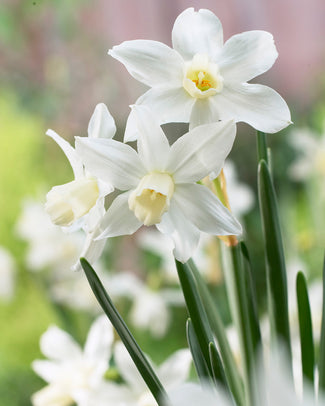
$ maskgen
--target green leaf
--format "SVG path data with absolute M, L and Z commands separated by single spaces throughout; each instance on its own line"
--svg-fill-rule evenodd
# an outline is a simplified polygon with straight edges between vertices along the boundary
M 241 248 L 239 244 L 235 246 L 230 247 L 229 252 L 227 247 L 223 247 L 224 256 L 231 254 L 226 268 L 224 270 L 225 281 L 229 299 L 229 303 L 234 324 L 235 324 L 239 340 L 243 365 L 246 404 L 249 405 L 253 403 L 253 392 L 252 392 L 254 383 L 252 378 L 255 377 L 254 366 L 255 368 L 255 356 L 252 339 L 251 330 L 251 322 L 249 312 L 249 302 L 244 264 Z
M 224 371 L 221 359 L 217 349 L 214 343 L 210 341 L 209 345 L 210 361 L 214 379 L 217 384 L 222 385 L 229 393 L 229 389 Z
M 258 173 L 258 187 L 260 208 L 262 220 L 266 257 L 266 265 L 269 300 L 271 327 L 274 331 L 274 335 L 280 338 L 286 347 L 289 355 L 291 357 L 290 331 L 289 327 L 288 306 L 287 280 L 281 232 L 275 191 L 268 167 L 265 161 L 261 160 L 259 164 Z
M 85 258 L 81 258 L 80 261 L 94 295 L 109 319 L 116 330 L 141 375 L 157 402 L 159 406 L 162 406 L 166 404 L 167 395 L 161 383 L 152 368 L 146 357 L 143 353 L 120 315 L 114 305 L 94 270 Z
M 323 270 L 323 295 L 322 312 L 321 333 L 320 343 L 319 358 L 318 366 L 319 372 L 319 389 L 323 391 L 325 390 L 325 257 L 324 255 Z
M 205 360 L 203 356 L 199 345 L 198 340 L 196 335 L 190 317 L 187 321 L 186 325 L 187 339 L 192 356 L 195 368 L 199 378 L 204 384 L 211 378 L 210 373 Z
M 302 272 L 298 272 L 296 280 L 296 286 L 299 322 L 300 338 L 301 352 L 302 368 L 304 377 L 310 382 L 314 383 L 314 369 L 315 365 L 314 346 L 311 314 L 308 293 L 306 280 L 304 275 Z
M 210 364 L 209 343 L 213 340 L 213 336 L 207 317 L 205 310 L 198 292 L 198 289 L 190 268 L 188 264 L 184 264 L 176 260 L 176 265 L 179 278 L 188 312 L 192 322 L 193 326 L 202 354 L 208 367 L 211 378 L 213 378 L 213 375 Z
M 242 381 L 230 347 L 221 316 L 206 284 L 197 268 L 191 259 L 188 263 L 192 271 L 196 281 L 200 296 L 202 299 L 211 328 L 217 340 L 224 366 L 225 372 L 230 389 L 238 405 L 243 405 L 244 399 Z
M 248 311 L 250 323 L 251 335 L 252 342 L 254 354 L 261 350 L 261 346 L 262 344 L 260 327 L 258 313 L 256 297 L 256 290 L 254 285 L 253 280 L 251 269 L 251 264 L 249 256 L 248 250 L 244 242 L 241 242 L 240 245 L 243 258 L 245 273 L 246 287 L 248 303 Z

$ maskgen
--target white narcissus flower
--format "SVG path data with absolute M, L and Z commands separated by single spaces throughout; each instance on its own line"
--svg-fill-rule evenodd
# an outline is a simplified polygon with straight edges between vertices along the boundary
M 104 217 L 101 226 L 104 230 L 98 238 L 105 238 L 128 234 L 132 234 L 143 225 L 149 226 L 154 225 L 163 233 L 168 235 L 174 242 L 174 255 L 179 261 L 186 262 L 192 255 L 198 243 L 201 231 L 218 235 L 232 235 L 241 233 L 241 226 L 208 188 L 196 183 L 212 171 L 218 172 L 222 167 L 225 159 L 231 149 L 235 136 L 235 124 L 231 122 L 220 122 L 197 127 L 180 138 L 171 147 L 161 128 L 148 109 L 143 106 L 134 106 L 134 113 L 138 121 L 139 138 L 136 151 L 128 145 L 112 140 L 76 138 L 76 148 L 86 167 L 93 174 L 104 181 L 109 182 L 117 189 L 124 191 L 113 202 Z
M 133 405 L 142 406 L 156 406 L 157 404 L 141 376 L 135 366 L 130 356 L 122 343 L 116 343 L 114 350 L 114 357 L 116 364 L 118 370 L 124 380 L 129 391 L 128 397 L 124 400 L 121 394 L 120 401 L 121 405 L 129 406 Z M 153 365 L 153 368 L 162 384 L 167 392 L 184 383 L 188 377 L 192 360 L 192 359 L 189 349 L 181 349 L 172 354 L 170 357 L 159 366 Z M 129 403 L 128 398 L 134 399 L 132 403 Z
M 282 129 L 291 123 L 288 106 L 279 94 L 267 86 L 256 84 L 248 84 L 247 82 L 270 69 L 278 56 L 272 35 L 264 31 L 250 31 L 235 35 L 223 45 L 223 32 L 221 22 L 211 11 L 204 9 L 195 12 L 193 8 L 188 8 L 177 17 L 172 32 L 173 49 L 158 41 L 142 40 L 127 41 L 110 49 L 109 54 L 124 64 L 132 76 L 151 88 L 137 100 L 136 104 L 142 104 L 150 107 L 162 123 L 173 122 L 190 122 L 190 129 L 201 124 L 231 119 L 246 122 L 258 130 L 273 133 Z M 137 136 L 133 123 L 134 118 L 131 112 L 125 136 L 126 141 L 134 140 Z
M 47 200 L 45 205 L 45 209 L 50 216 L 53 223 L 63 227 L 72 227 L 71 232 L 78 228 L 83 228 L 86 233 L 86 240 L 80 256 L 86 257 L 89 262 L 94 263 L 100 256 L 104 247 L 104 241 L 94 241 L 93 236 L 105 211 L 104 206 L 104 197 L 113 190 L 112 185 L 99 180 L 90 172 L 85 169 L 81 160 L 77 152 L 71 145 L 52 130 L 48 130 L 47 135 L 51 137 L 61 148 L 67 157 L 74 172 L 75 180 L 66 184 L 53 187 L 47 195 Z M 112 139 L 116 131 L 114 120 L 105 104 L 101 103 L 96 106 L 89 123 L 88 130 L 88 139 Z M 74 269 L 80 269 L 80 265 L 78 261 L 74 266 Z
M 97 390 L 103 381 L 104 374 L 108 367 L 109 360 L 111 356 L 111 348 L 113 341 L 113 330 L 111 325 L 105 316 L 99 316 L 92 325 L 83 351 L 71 336 L 62 330 L 55 326 L 50 327 L 41 337 L 40 344 L 42 353 L 50 360 L 37 360 L 33 362 L 32 366 L 35 372 L 47 382 L 48 386 L 35 393 L 32 397 L 32 402 L 34 406 L 68 406 L 76 403 L 81 404 L 86 401 L 92 392 Z

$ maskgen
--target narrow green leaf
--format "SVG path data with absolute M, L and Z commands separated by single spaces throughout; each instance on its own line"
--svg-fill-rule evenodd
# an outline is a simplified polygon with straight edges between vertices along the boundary
M 322 279 L 323 287 L 323 295 L 322 312 L 321 333 L 320 343 L 319 358 L 318 364 L 319 374 L 319 389 L 323 391 L 325 390 L 325 257 L 324 255 L 323 270 L 323 281 Z
M 90 286 L 96 298 L 117 332 L 130 355 L 138 370 L 157 402 L 159 406 L 162 406 L 166 404 L 167 396 L 165 390 L 152 368 L 146 357 L 143 353 L 120 315 L 114 305 L 94 270 L 85 258 L 81 258 L 80 262 L 88 280 Z
M 271 325 L 274 329 L 275 336 L 280 338 L 286 347 L 289 355 L 291 357 L 290 331 L 289 327 L 288 306 L 288 298 L 286 272 L 282 239 L 277 206 L 276 196 L 269 170 L 265 161 L 261 160 L 259 164 L 258 173 L 258 187 L 260 208 L 262 221 L 266 256 L 266 265 L 270 312 Z
M 209 350 L 211 366 L 213 374 L 214 379 L 217 384 L 221 385 L 225 388 L 228 393 L 229 389 L 228 385 L 224 371 L 222 362 L 218 351 L 214 343 L 210 341 L 209 346 Z
M 184 264 L 176 260 L 176 265 L 179 278 L 188 312 L 192 322 L 193 326 L 201 351 L 209 370 L 210 376 L 213 377 L 213 375 L 210 364 L 209 344 L 213 339 L 213 335 L 208 321 L 207 316 L 200 297 L 198 293 L 198 289 L 194 278 L 188 264 Z
M 304 275 L 302 272 L 298 272 L 296 282 L 297 302 L 298 306 L 299 326 L 300 334 L 301 356 L 304 381 L 307 377 L 307 381 L 314 383 L 314 369 L 315 365 L 314 346 L 311 314 L 306 280 Z
M 195 368 L 198 376 L 202 383 L 205 383 L 211 378 L 210 373 L 205 360 L 202 354 L 197 337 L 194 330 L 193 325 L 190 318 L 187 320 L 186 327 L 187 339 L 192 356 Z
M 214 301 L 206 284 L 197 268 L 191 259 L 188 263 L 194 275 L 207 315 L 211 328 L 217 340 L 224 366 L 225 372 L 230 389 L 238 405 L 242 406 L 244 404 L 243 387 L 242 381 L 239 373 L 238 366 L 237 366 L 232 353 L 221 317 Z
M 241 242 L 240 245 L 243 256 L 245 273 L 246 287 L 248 303 L 248 311 L 250 322 L 251 335 L 254 354 L 261 350 L 261 346 L 262 344 L 260 327 L 258 313 L 256 297 L 256 290 L 254 286 L 251 268 L 251 264 L 249 256 L 248 250 L 244 242 Z

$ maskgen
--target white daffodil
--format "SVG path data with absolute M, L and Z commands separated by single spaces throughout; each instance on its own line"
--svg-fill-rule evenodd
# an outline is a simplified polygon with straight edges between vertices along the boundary
M 135 112 L 138 122 L 139 137 L 137 146 L 138 153 L 128 145 L 112 140 L 76 138 L 76 148 L 86 167 L 93 174 L 104 181 L 109 182 L 117 189 L 124 191 L 113 202 L 104 217 L 101 226 L 104 230 L 98 238 L 104 238 L 133 233 L 143 225 L 149 226 L 154 225 L 163 233 L 171 237 L 175 245 L 174 254 L 179 261 L 185 262 L 191 257 L 199 241 L 200 231 L 218 235 L 240 234 L 241 226 L 208 188 L 195 183 L 211 172 L 220 170 L 232 146 L 235 135 L 235 124 L 231 122 L 220 122 L 197 127 L 180 138 L 171 146 L 162 130 L 148 109 L 142 106 L 134 106 Z
M 105 211 L 104 206 L 104 197 L 113 190 L 112 185 L 101 181 L 94 177 L 92 173 L 86 170 L 77 152 L 71 145 L 52 130 L 48 130 L 47 135 L 51 137 L 61 148 L 67 157 L 71 165 L 75 178 L 72 182 L 67 183 L 63 185 L 53 187 L 47 195 L 47 200 L 45 205 L 45 209 L 49 215 L 54 224 L 64 227 L 68 227 L 72 226 L 72 231 L 78 228 L 83 228 L 86 233 L 86 240 L 81 254 L 79 255 L 87 258 L 89 262 L 94 262 L 101 254 L 104 247 L 104 241 L 93 241 L 93 236 Z M 89 123 L 88 130 L 88 138 L 93 139 L 97 139 L 101 138 L 110 139 L 115 135 L 116 127 L 113 119 L 104 103 L 100 103 L 96 107 Z M 80 264 L 76 263 L 73 269 L 80 269 Z
M 109 54 L 124 64 L 126 68 L 132 76 L 151 88 L 137 100 L 135 104 L 141 104 L 149 106 L 162 123 L 173 122 L 190 122 L 190 129 L 201 124 L 231 119 L 248 123 L 256 129 L 270 133 L 276 132 L 291 124 L 289 107 L 279 94 L 267 86 L 256 84 L 248 84 L 247 82 L 270 69 L 278 56 L 272 35 L 264 31 L 250 31 L 235 35 L 223 45 L 223 32 L 221 22 L 211 11 L 204 9 L 195 12 L 193 8 L 188 8 L 177 17 L 172 32 L 173 49 L 160 42 L 147 40 L 126 41 L 110 50 Z M 137 135 L 133 124 L 134 118 L 131 112 L 125 135 L 125 141 L 135 140 Z
M 141 406 L 156 406 L 157 404 L 135 366 L 131 358 L 122 343 L 116 343 L 114 350 L 114 357 L 117 369 L 126 383 L 130 393 L 129 397 L 133 398 L 133 402 L 129 404 L 127 398 L 124 402 L 121 397 L 120 402 L 126 406 L 132 405 Z M 162 384 L 167 392 L 184 383 L 188 377 L 192 360 L 191 354 L 188 349 L 183 349 L 175 352 L 164 362 L 158 367 L 153 365 L 153 368 Z
M 71 336 L 62 330 L 55 326 L 50 327 L 41 337 L 40 344 L 42 353 L 50 360 L 37 360 L 33 362 L 32 366 L 35 372 L 46 381 L 49 385 L 37 392 L 32 397 L 32 402 L 34 406 L 68 406 L 77 403 L 78 405 L 86 402 L 92 391 L 96 391 L 103 381 L 103 377 L 108 367 L 109 360 L 111 356 L 111 348 L 113 341 L 113 331 L 112 327 L 105 316 L 100 316 L 92 325 L 83 351 Z

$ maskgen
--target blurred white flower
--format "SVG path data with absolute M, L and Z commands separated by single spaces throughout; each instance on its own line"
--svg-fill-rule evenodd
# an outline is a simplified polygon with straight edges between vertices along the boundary
M 142 226 L 156 225 L 159 231 L 169 236 L 175 242 L 174 255 L 179 261 L 186 262 L 193 254 L 198 243 L 201 231 L 217 235 L 240 234 L 241 226 L 210 190 L 196 182 L 206 176 L 212 171 L 222 167 L 225 159 L 232 146 L 235 135 L 235 124 L 231 122 L 220 122 L 198 127 L 181 137 L 171 147 L 161 128 L 148 108 L 135 106 L 134 110 L 137 118 L 140 135 L 138 139 L 138 153 L 128 145 L 112 140 L 76 138 L 76 147 L 86 166 L 93 174 L 111 184 L 117 189 L 124 191 L 113 202 L 104 217 L 101 226 L 104 230 L 97 238 L 107 238 L 127 234 L 132 234 Z
M 27 241 L 28 247 L 26 257 L 26 261 L 28 268 L 32 271 L 38 271 L 47 268 L 53 270 L 55 274 L 64 274 L 77 260 L 82 247 L 84 238 L 82 234 L 78 232 L 73 234 L 64 233 L 59 226 L 53 225 L 45 211 L 43 203 L 30 199 L 26 199 L 23 203 L 22 212 L 16 224 L 16 231 L 19 237 Z
M 157 290 L 153 290 L 135 274 L 127 271 L 120 271 L 116 273 L 108 272 L 104 272 L 101 268 L 100 264 L 97 264 L 96 271 L 113 301 L 117 302 L 123 298 L 127 298 L 132 302 L 128 316 L 133 325 L 140 329 L 148 330 L 155 337 L 161 337 L 165 335 L 170 323 L 170 306 L 184 306 L 184 301 L 183 296 L 180 290 L 176 288 L 164 288 Z M 58 303 L 63 304 L 71 308 L 88 312 L 92 314 L 97 314 L 101 309 L 90 288 L 88 282 L 83 273 L 78 274 L 70 274 L 51 282 L 50 293 L 53 300 Z
M 150 229 L 143 229 L 137 236 L 137 240 L 140 247 L 160 257 L 161 261 L 161 269 L 163 272 L 165 282 L 178 283 L 178 276 L 176 268 L 175 259 L 173 252 L 173 243 L 167 236 L 158 232 L 157 230 L 148 228 Z M 192 258 L 200 272 L 206 276 L 210 280 L 217 283 L 221 277 L 221 273 L 218 267 L 218 247 L 216 237 L 205 233 L 201 233 L 197 249 L 195 251 Z
M 86 239 L 83 249 L 79 256 L 84 257 L 91 263 L 95 262 L 100 256 L 104 248 L 105 241 L 94 241 L 93 237 L 95 232 L 99 231 L 100 221 L 105 213 L 104 202 L 105 196 L 113 190 L 113 186 L 94 177 L 93 174 L 85 169 L 80 157 L 77 152 L 71 145 L 52 130 L 48 130 L 46 134 L 52 138 L 61 148 L 70 162 L 75 178 L 72 182 L 67 183 L 63 185 L 53 187 L 48 193 L 45 208 L 51 219 L 54 224 L 64 227 L 71 227 L 69 231 L 74 231 L 79 228 L 83 228 L 86 234 Z M 88 138 L 93 139 L 111 139 L 115 135 L 116 129 L 114 121 L 105 104 L 101 103 L 96 106 L 93 114 L 89 122 L 88 131 Z M 74 269 L 81 269 L 79 261 L 74 264 Z
M 174 244 L 171 239 L 157 230 L 152 228 L 146 228 L 137 234 L 137 241 L 141 249 L 146 250 L 152 253 L 157 256 L 161 259 L 161 269 L 166 277 L 166 281 L 174 282 L 178 280 L 177 272 L 176 268 L 175 259 L 173 253 Z
M 258 381 L 254 388 L 256 392 L 256 404 L 266 406 L 295 406 L 299 405 L 310 406 L 315 406 L 315 397 L 312 388 L 304 388 L 303 400 L 296 394 L 287 364 L 285 362 L 286 358 L 284 353 L 272 353 L 268 361 L 257 365 L 258 371 L 257 377 Z M 233 405 L 233 401 L 226 396 L 221 388 L 212 387 L 207 385 L 203 386 L 191 383 L 181 385 L 169 393 L 170 402 L 170 406 L 197 406 L 202 404 L 205 406 L 229 406 Z M 319 397 L 317 404 L 321 406 L 325 405 L 323 398 Z
M 232 211 L 236 217 L 241 218 L 245 214 L 249 212 L 254 206 L 255 200 L 254 194 L 252 190 L 247 184 L 243 183 L 238 180 L 238 176 L 236 168 L 233 162 L 229 160 L 226 160 L 224 168 L 224 172 L 227 184 L 227 189 L 230 206 Z
M 155 337 L 161 337 L 165 335 L 170 323 L 170 306 L 184 306 L 184 301 L 182 293 L 178 288 L 163 288 L 156 290 L 152 290 L 149 286 L 133 273 L 129 272 L 120 272 L 111 276 L 107 283 L 107 287 L 111 297 L 117 300 L 122 297 L 128 297 L 132 302 L 132 304 L 129 315 L 131 322 L 138 328 L 148 330 Z
M 223 45 L 223 29 L 220 21 L 211 11 L 204 9 L 195 12 L 193 8 L 188 8 L 177 17 L 172 32 L 173 49 L 160 42 L 147 40 L 127 41 L 110 49 L 109 54 L 123 64 L 132 76 L 151 88 L 137 100 L 136 104 L 146 105 L 159 117 L 160 123 L 177 122 L 190 122 L 190 128 L 203 124 L 224 120 L 244 121 L 261 131 L 272 133 L 279 131 L 291 123 L 288 106 L 279 94 L 269 87 L 257 84 L 248 84 L 247 82 L 270 69 L 278 56 L 272 35 L 264 31 L 250 31 L 235 35 Z M 134 118 L 132 112 L 127 125 L 126 141 L 134 140 L 137 135 L 133 123 Z
M 156 402 L 134 364 L 123 344 L 120 342 L 115 345 L 114 353 L 114 357 L 116 364 L 116 368 L 125 382 L 123 385 L 119 385 L 121 390 L 118 395 L 118 387 L 114 393 L 116 397 L 114 406 L 157 406 Z M 158 367 L 151 362 L 157 375 L 167 392 L 184 383 L 188 377 L 192 360 L 190 352 L 186 348 L 175 352 L 164 362 Z M 104 389 L 101 393 L 93 394 L 88 406 L 102 406 L 110 405 L 107 400 L 111 393 L 108 386 L 105 396 Z
M 68 406 L 76 403 L 80 405 L 87 401 L 93 391 L 97 391 L 103 381 L 104 374 L 108 368 L 108 364 L 112 353 L 113 333 L 113 328 L 105 316 L 101 316 L 95 320 L 91 327 L 83 351 L 71 336 L 62 330 L 55 326 L 50 327 L 41 337 L 40 341 L 41 351 L 50 360 L 37 360 L 33 362 L 32 367 L 36 373 L 48 383 L 46 387 L 32 395 L 32 402 L 34 406 Z
M 308 128 L 298 128 L 294 129 L 290 132 L 289 141 L 291 146 L 295 149 L 298 154 L 298 156 L 288 169 L 290 177 L 294 180 L 301 181 L 308 179 L 311 175 L 318 175 L 324 178 L 325 174 L 325 123 L 324 125 L 323 133 L 321 136 Z
M 233 404 L 223 393 L 221 389 L 217 390 L 207 385 L 203 386 L 193 383 L 186 383 L 176 388 L 169 393 L 170 402 L 170 406 L 196 406 L 200 405 L 209 406 L 230 406 Z
M 0 281 L 1 279 L 0 288 L 0 299 L 7 301 L 12 299 L 14 293 L 15 281 L 16 265 L 13 257 L 8 250 L 3 247 L 0 247 Z

